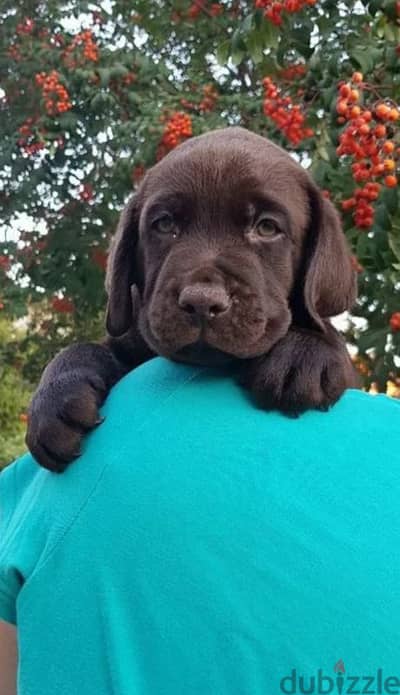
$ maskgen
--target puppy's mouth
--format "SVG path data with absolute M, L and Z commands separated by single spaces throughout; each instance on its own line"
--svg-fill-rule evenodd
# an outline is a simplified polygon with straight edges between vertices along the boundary
M 143 307 L 139 317 L 139 328 L 142 335 L 153 351 L 170 359 L 199 365 L 218 366 L 227 364 L 239 359 L 249 359 L 260 356 L 269 350 L 275 342 L 285 334 L 290 322 L 290 312 L 287 303 L 279 297 L 270 295 L 267 301 L 260 292 L 248 285 L 244 285 L 239 292 L 226 291 L 218 285 L 212 286 L 205 284 L 189 285 L 186 292 L 176 293 L 176 281 L 163 284 L 152 298 L 149 307 Z
M 195 342 L 185 346 L 176 351 L 170 358 L 176 361 L 203 366 L 218 367 L 231 366 L 237 359 L 232 355 L 208 344 L 204 340 L 200 339 Z

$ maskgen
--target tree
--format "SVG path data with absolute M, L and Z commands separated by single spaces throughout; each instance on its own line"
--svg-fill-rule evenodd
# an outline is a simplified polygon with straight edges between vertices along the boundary
M 293 152 L 341 210 L 359 278 L 360 295 L 352 321 L 347 339 L 358 347 L 357 363 L 367 383 L 376 382 L 382 391 L 398 372 L 394 358 L 400 347 L 400 224 L 398 175 L 400 148 L 400 3 L 389 0 L 338 3 L 331 0 L 223 0 L 219 2 L 174 0 L 116 0 L 111 2 L 4 0 L 1 11 L 1 74 L 0 167 L 2 187 L 0 198 L 5 237 L 0 244 L 0 309 L 11 318 L 28 314 L 30 325 L 28 336 L 31 379 L 35 379 L 45 360 L 73 338 L 97 336 L 105 300 L 103 284 L 108 244 L 122 205 L 147 168 L 188 137 L 215 128 L 237 123 L 265 135 Z M 15 227 L 22 231 L 16 242 Z
M 29 383 L 23 378 L 22 371 L 23 355 L 21 354 L 20 347 L 24 332 L 21 328 L 17 329 L 7 321 L 4 317 L 0 317 L 0 430 L 1 434 L 0 441 L 0 468 L 23 451 L 26 416 L 26 409 L 30 395 Z

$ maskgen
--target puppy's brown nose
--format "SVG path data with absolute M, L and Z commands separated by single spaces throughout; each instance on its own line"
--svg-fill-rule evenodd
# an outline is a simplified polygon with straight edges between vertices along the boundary
M 188 313 L 197 315 L 203 318 L 212 318 L 225 312 L 230 308 L 231 303 L 230 298 L 224 288 L 216 285 L 212 285 L 204 283 L 197 283 L 186 287 L 181 292 L 178 299 L 178 303 L 182 310 Z

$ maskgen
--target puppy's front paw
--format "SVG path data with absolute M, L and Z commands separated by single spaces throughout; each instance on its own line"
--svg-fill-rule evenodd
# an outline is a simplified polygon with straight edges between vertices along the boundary
M 250 361 L 244 368 L 240 377 L 240 383 L 251 391 L 260 406 L 266 409 L 276 409 L 288 415 L 296 416 L 309 409 L 326 410 L 338 400 L 346 388 L 356 388 L 358 384 L 356 375 L 346 348 L 345 342 L 333 327 L 329 325 L 325 334 L 308 331 L 304 329 L 291 328 L 283 339 L 278 341 L 266 355 Z
M 83 435 L 102 422 L 99 413 L 99 408 L 105 399 L 108 390 L 102 379 L 96 374 L 79 370 L 75 372 L 68 372 L 62 375 L 40 387 L 33 397 L 29 410 L 26 443 L 29 449 L 38 462 L 44 467 L 54 472 L 61 472 L 67 467 L 69 463 L 80 455 L 80 446 Z

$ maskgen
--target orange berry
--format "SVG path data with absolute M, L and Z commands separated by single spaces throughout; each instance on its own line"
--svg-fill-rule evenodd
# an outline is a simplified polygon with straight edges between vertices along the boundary
M 351 109 L 350 113 L 350 117 L 353 119 L 357 118 L 360 116 L 361 112 L 361 110 L 359 106 L 353 106 Z
M 351 80 L 355 83 L 359 83 L 363 81 L 363 75 L 361 72 L 357 71 L 353 73 Z
M 346 114 L 347 110 L 347 102 L 343 100 L 339 100 L 337 103 L 336 107 L 336 111 L 340 114 L 342 115 Z
M 362 135 L 366 135 L 370 132 L 370 128 L 365 122 L 364 124 L 360 126 L 359 131 Z
M 386 104 L 381 104 L 377 105 L 376 111 L 376 115 L 380 118 L 384 119 L 384 120 L 388 118 L 391 110 Z
M 393 121 L 397 121 L 399 119 L 400 115 L 398 109 L 394 108 L 391 108 L 389 112 L 389 119 Z
M 341 205 L 343 210 L 346 211 L 350 209 L 356 205 L 356 200 L 354 197 L 346 200 L 342 201 Z
M 394 160 L 392 159 L 385 159 L 383 163 L 384 165 L 385 171 L 389 171 L 390 172 L 395 170 L 396 164 Z
M 382 124 L 378 124 L 375 128 L 374 132 L 377 137 L 384 137 L 386 134 L 386 127 Z
M 354 89 L 350 91 L 350 100 L 354 102 L 356 102 L 359 100 L 360 94 L 358 90 Z
M 347 84 L 342 84 L 339 90 L 340 97 L 346 98 L 350 96 L 351 92 L 351 87 Z
M 388 140 L 383 143 L 383 148 L 384 152 L 388 153 L 392 153 L 394 151 L 395 147 L 394 143 L 393 142 Z
M 389 175 L 385 177 L 385 182 L 386 186 L 390 187 L 394 187 L 397 185 L 398 181 L 395 175 Z

